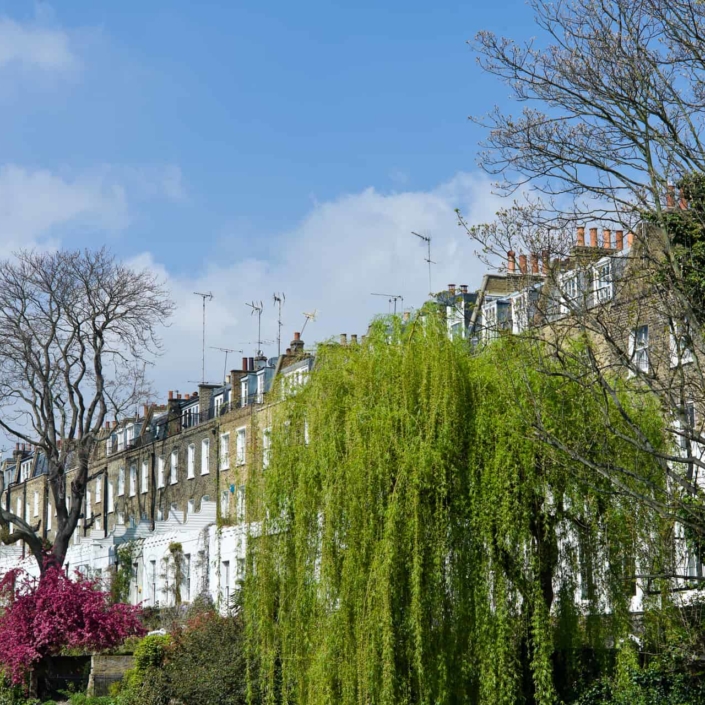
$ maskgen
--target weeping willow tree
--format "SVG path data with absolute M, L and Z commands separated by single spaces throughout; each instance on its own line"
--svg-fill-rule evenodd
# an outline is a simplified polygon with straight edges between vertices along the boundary
M 630 473 L 649 476 L 656 488 L 663 479 L 653 460 L 627 441 L 602 432 L 603 400 L 592 399 L 561 376 L 532 373 L 531 355 L 537 354 L 520 339 L 505 339 L 473 355 L 461 341 L 450 341 L 430 317 L 403 328 L 398 322 L 379 322 L 361 346 L 322 346 L 310 384 L 279 407 L 268 467 L 250 484 L 248 504 L 254 523 L 244 600 L 252 690 L 268 703 L 553 703 L 569 697 L 587 669 L 585 653 L 593 660 L 633 628 L 628 615 L 636 567 L 654 559 L 663 522 L 629 492 Z M 624 469 L 624 484 L 618 488 L 538 440 L 530 418 L 537 411 L 556 434 L 566 434 L 585 457 L 609 461 Z M 632 402 L 625 396 L 621 403 L 634 405 L 655 446 L 666 442 L 657 411 L 643 395 Z

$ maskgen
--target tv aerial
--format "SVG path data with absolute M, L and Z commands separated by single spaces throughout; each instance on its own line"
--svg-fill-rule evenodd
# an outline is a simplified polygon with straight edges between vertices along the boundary
M 257 356 L 261 356 L 262 354 L 261 323 L 261 318 L 264 307 L 262 301 L 258 302 L 253 301 L 253 302 L 244 304 L 251 308 L 251 315 L 257 315 L 258 319 L 258 331 L 257 352 Z
M 276 306 L 278 306 L 278 323 L 277 336 L 278 356 L 282 355 L 281 354 L 281 330 L 283 325 L 282 320 L 282 308 L 285 301 L 285 293 L 273 293 L 273 301 Z
M 204 293 L 200 292 L 194 292 L 194 295 L 202 296 L 202 370 L 201 383 L 205 385 L 205 341 L 206 319 L 206 302 L 211 300 L 214 298 L 211 292 Z
M 429 296 L 433 294 L 432 286 L 431 269 L 431 265 L 437 263 L 431 260 L 431 236 L 423 235 L 413 231 L 411 233 L 426 243 L 427 249 L 427 257 L 423 260 L 428 263 L 429 294 Z
M 397 302 L 399 299 L 403 310 L 403 303 L 404 299 L 402 295 L 398 295 L 379 293 L 371 293 L 371 295 L 379 297 L 384 297 L 389 299 L 390 309 L 393 302 L 394 315 L 396 316 L 397 312 Z
M 227 373 L 227 361 L 229 353 L 239 353 L 243 354 L 243 350 L 232 349 L 221 347 L 210 346 L 210 350 L 211 349 L 217 350 L 225 353 L 224 369 L 223 376 L 223 380 L 225 380 Z
M 302 335 L 309 321 L 316 321 L 318 313 L 317 309 L 314 309 L 314 311 L 309 313 L 305 312 L 303 314 L 305 318 L 305 321 L 303 325 L 301 331 Z

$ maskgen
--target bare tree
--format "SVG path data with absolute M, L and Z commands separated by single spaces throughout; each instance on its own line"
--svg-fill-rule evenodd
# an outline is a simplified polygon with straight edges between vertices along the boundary
M 20 252 L 12 259 L 0 262 L 0 428 L 8 435 L 28 443 L 46 457 L 48 482 L 56 511 L 56 532 L 53 544 L 46 554 L 38 525 L 31 525 L 22 517 L 0 507 L 0 538 L 7 544 L 24 541 L 43 571 L 48 557 L 62 565 L 71 538 L 81 516 L 89 475 L 89 462 L 104 422 L 110 416 L 118 418 L 145 397 L 144 365 L 161 349 L 157 330 L 170 316 L 174 307 L 162 283 L 149 271 L 137 271 L 117 261 L 105 248 L 97 251 Z
M 517 271 L 517 291 L 532 291 L 531 320 L 537 324 L 535 339 L 551 356 L 550 373 L 556 374 L 555 360 L 563 361 L 566 376 L 603 400 L 605 431 L 618 432 L 612 414 L 616 409 L 630 430 L 626 440 L 657 458 L 668 481 L 660 486 L 644 476 L 639 499 L 704 535 L 705 527 L 702 477 L 705 470 L 705 345 L 702 326 L 705 321 L 705 145 L 702 138 L 705 115 L 705 4 L 696 0 L 531 0 L 541 36 L 523 44 L 482 31 L 474 42 L 482 67 L 508 84 L 514 99 L 526 106 L 517 117 L 495 108 L 487 117 L 474 119 L 488 129 L 479 164 L 499 179 L 498 190 L 517 199 L 490 224 L 476 225 L 460 220 L 491 262 L 523 250 L 544 261 L 540 271 Z M 651 395 L 670 425 L 674 443 L 658 447 L 619 399 L 625 385 L 635 394 Z M 547 421 L 534 414 L 535 429 L 542 438 L 584 464 L 590 463 L 556 435 Z M 634 468 L 602 466 L 591 469 L 611 479 L 617 491 L 625 491 L 620 479 L 634 476 Z M 648 358 L 641 354 L 635 337 L 646 325 L 651 332 Z M 601 280 L 595 265 L 606 256 L 611 266 L 606 280 Z M 591 233 L 588 243 L 583 226 L 600 226 Z M 569 338 L 583 341 L 580 347 L 565 344 Z M 633 239 L 633 246 L 622 251 L 625 238 Z M 609 297 L 597 290 L 609 286 Z

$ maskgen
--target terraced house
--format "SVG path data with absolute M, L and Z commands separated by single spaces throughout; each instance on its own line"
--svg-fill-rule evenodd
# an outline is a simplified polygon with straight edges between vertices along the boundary
M 465 339 L 473 346 L 489 345 L 504 335 L 520 335 L 537 343 L 548 357 L 579 369 L 583 385 L 593 393 L 614 400 L 622 388 L 655 400 L 669 427 L 672 443 L 660 451 L 653 450 L 638 423 L 623 412 L 632 427 L 634 445 L 654 454 L 663 468 L 666 484 L 663 490 L 644 489 L 644 498 L 669 516 L 682 515 L 697 523 L 701 519 L 690 515 L 689 502 L 704 489 L 703 476 L 705 469 L 705 382 L 702 365 L 705 355 L 701 325 L 705 312 L 695 307 L 683 284 L 671 278 L 674 236 L 643 221 L 632 232 L 581 226 L 565 239 L 560 255 L 546 250 L 518 254 L 510 248 L 500 269 L 484 275 L 480 289 L 474 292 L 451 285 L 437 297 L 447 323 L 449 335 Z M 701 541 L 688 540 L 684 526 L 674 521 L 672 539 L 674 547 L 671 564 L 655 575 L 651 566 L 641 566 L 634 609 L 656 579 L 670 579 L 674 589 L 685 591 L 702 584 L 703 572 Z M 670 192 L 667 214 L 675 224 L 690 215 L 687 201 Z M 549 443 L 556 441 L 548 429 L 537 428 Z M 605 434 L 614 431 L 605 413 Z M 599 467 L 595 472 L 614 473 L 613 468 Z M 589 575 L 582 575 L 583 587 L 589 582 Z
M 314 358 L 304 351 L 304 344 L 297 332 L 286 353 L 274 358 L 242 358 L 242 369 L 232 370 L 223 384 L 202 384 L 192 393 L 169 392 L 166 403 L 146 405 L 139 412 L 106 425 L 93 454 L 84 509 L 66 559 L 69 569 L 101 575 L 116 565 L 118 548 L 128 546 L 132 568 L 130 600 L 152 606 L 190 600 L 204 591 L 225 605 L 243 574 L 247 535 L 246 514 L 246 487 L 249 475 L 266 465 L 271 413 L 281 397 L 278 390 L 283 383 L 288 391 L 306 382 Z M 42 536 L 52 541 L 56 510 L 51 504 L 44 457 L 29 447 L 18 446 L 10 459 L 4 460 L 2 502 L 33 524 L 39 524 Z M 33 561 L 21 543 L 0 547 L 0 572 L 21 565 L 30 572 L 37 571 Z M 183 570 L 182 584 L 175 586 L 170 565 L 178 558 Z

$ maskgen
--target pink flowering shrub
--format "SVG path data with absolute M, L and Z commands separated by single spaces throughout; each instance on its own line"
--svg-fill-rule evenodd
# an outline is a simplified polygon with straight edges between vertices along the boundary
M 124 604 L 110 604 L 108 593 L 101 590 L 97 582 L 77 575 L 73 580 L 59 567 L 50 566 L 40 580 L 17 571 L 8 572 L 0 582 L 0 668 L 14 684 L 21 683 L 27 674 L 43 657 L 56 654 L 65 648 L 79 648 L 89 650 L 100 650 L 120 645 L 127 637 L 144 633 L 139 620 L 139 608 Z

